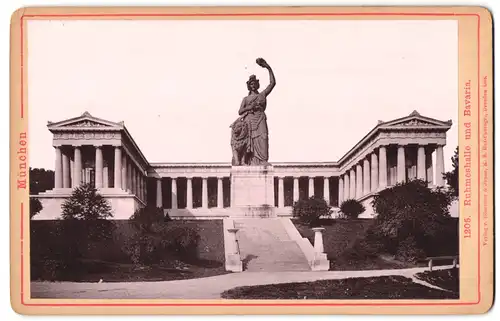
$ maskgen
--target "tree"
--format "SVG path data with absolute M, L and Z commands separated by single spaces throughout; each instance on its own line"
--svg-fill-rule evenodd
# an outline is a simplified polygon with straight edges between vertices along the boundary
M 454 155 L 451 157 L 453 169 L 449 172 L 443 173 L 443 176 L 447 183 L 450 187 L 451 194 L 455 197 L 458 197 L 459 193 L 459 179 L 458 175 L 459 157 L 459 147 L 457 146 L 455 150 Z
M 30 197 L 30 218 L 32 218 L 40 212 L 43 208 L 43 207 L 39 199 L 37 198 Z
M 147 206 L 137 210 L 130 218 L 129 220 L 134 230 L 130 237 L 126 242 L 123 248 L 124 252 L 128 254 L 131 260 L 134 264 L 139 265 L 159 263 L 165 260 L 171 260 L 174 258 L 181 258 L 186 261 L 192 261 L 197 259 L 197 248 L 200 237 L 197 231 L 182 224 L 167 224 L 172 219 L 164 215 L 163 209 L 152 206 Z
M 330 216 L 332 212 L 331 208 L 324 199 L 313 196 L 313 197 L 304 200 L 300 200 L 294 203 L 292 212 L 294 217 L 296 217 L 301 221 L 312 226 L 319 225 L 319 221 L 321 217 Z
M 98 194 L 97 189 L 90 184 L 84 184 L 76 188 L 75 188 L 71 195 L 62 205 L 62 215 L 63 219 L 92 220 L 107 219 L 112 217 L 111 206 L 107 200 L 102 195 Z
M 449 206 L 451 202 L 451 195 L 442 188 L 430 189 L 425 181 L 419 180 L 413 180 L 409 182 L 399 184 L 384 190 L 375 195 L 372 204 L 377 216 L 375 220 L 374 231 L 384 241 L 386 250 L 390 253 L 410 252 L 409 247 L 414 247 L 412 253 L 421 253 L 420 249 L 427 252 L 437 245 L 433 242 L 447 227 L 449 220 Z M 404 246 L 404 251 L 400 248 Z
M 98 193 L 96 188 L 90 184 L 83 184 L 74 189 L 71 195 L 62 205 L 62 216 L 63 220 L 60 225 L 62 238 L 68 245 L 68 254 L 65 260 L 72 264 L 82 255 L 80 249 L 84 246 L 88 251 L 103 246 L 103 242 L 112 238 L 113 232 L 115 225 L 109 218 L 112 218 L 111 205 L 103 196 Z
M 133 226 L 138 230 L 146 232 L 155 232 L 157 225 L 163 225 L 162 223 L 168 220 L 164 213 L 163 208 L 148 205 L 137 210 L 134 213 L 129 219 Z
M 347 218 L 354 219 L 358 217 L 359 215 L 365 211 L 365 208 L 363 204 L 358 201 L 354 199 L 349 199 L 344 201 L 343 201 L 340 206 L 340 210 Z
M 54 171 L 50 170 L 46 170 L 42 168 L 30 168 L 30 176 L 29 181 L 30 191 L 30 195 L 37 195 L 40 193 L 54 188 Z

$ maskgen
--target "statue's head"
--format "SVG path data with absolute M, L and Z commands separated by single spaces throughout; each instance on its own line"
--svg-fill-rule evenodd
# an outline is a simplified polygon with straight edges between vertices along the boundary
M 260 87 L 259 81 L 254 74 L 249 77 L 249 79 L 247 82 L 247 87 L 249 91 L 255 91 L 259 89 Z

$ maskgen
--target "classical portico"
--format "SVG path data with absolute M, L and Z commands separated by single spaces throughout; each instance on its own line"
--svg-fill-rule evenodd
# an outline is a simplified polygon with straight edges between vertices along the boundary
M 112 203 L 115 219 L 128 219 L 135 209 L 148 204 L 163 208 L 171 217 L 195 219 L 227 217 L 233 215 L 231 176 L 231 163 L 149 163 L 141 152 L 122 122 L 115 123 L 99 119 L 85 112 L 82 116 L 56 123 L 49 123 L 48 127 L 54 136 L 53 143 L 55 155 L 55 188 L 38 196 L 44 204 L 44 209 L 38 219 L 53 218 L 61 212 L 57 208 L 76 186 L 82 183 L 91 183 Z M 326 162 L 273 162 L 274 187 L 273 191 L 275 212 L 279 216 L 290 216 L 293 202 L 313 196 L 323 197 L 338 213 L 339 204 L 348 199 L 356 199 L 364 203 L 366 210 L 361 217 L 374 217 L 370 203 L 375 193 L 396 183 L 418 178 L 428 181 L 429 186 L 444 186 L 442 175 L 444 168 L 443 148 L 446 143 L 446 132 L 451 128 L 451 121 L 442 121 L 425 117 L 415 111 L 408 116 L 385 122 L 381 121 L 338 161 Z
M 54 172 L 55 171 L 54 189 L 38 195 L 44 207 L 54 211 L 71 193 L 72 189 L 82 184 L 91 184 L 112 203 L 115 217 L 123 211 L 129 213 L 146 204 L 146 186 L 148 163 L 122 122 L 116 123 L 94 117 L 86 112 L 78 117 L 55 123 L 49 122 L 47 127 L 53 134 L 53 145 L 55 156 Z M 41 218 L 49 211 L 47 210 L 41 212 Z
M 427 181 L 430 187 L 445 185 L 442 173 L 445 173 L 443 148 L 446 144 L 446 133 L 451 127 L 451 121 L 441 121 L 423 116 L 414 110 L 409 116 L 386 122 L 381 121 L 357 144 L 339 160 L 339 188 L 343 186 L 343 193 L 339 194 L 339 202 L 349 199 L 356 199 L 362 201 L 367 209 L 363 216 L 374 214 L 370 204 L 373 195 L 381 190 L 399 183 L 414 179 L 421 179 Z M 353 178 L 352 174 L 355 169 L 357 178 Z M 346 180 L 350 183 L 350 188 L 346 188 Z

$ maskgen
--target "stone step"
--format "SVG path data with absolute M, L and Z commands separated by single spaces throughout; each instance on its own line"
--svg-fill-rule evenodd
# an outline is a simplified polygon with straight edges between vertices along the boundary
M 280 220 L 270 218 L 272 219 L 252 219 L 234 220 L 234 227 L 245 231 L 247 235 L 258 235 L 262 233 L 265 233 L 279 240 L 285 241 L 290 239 Z
M 310 267 L 305 257 L 297 243 L 290 239 L 280 219 L 239 219 L 234 221 L 234 226 L 239 229 L 237 236 L 241 257 L 243 261 L 244 269 L 248 271 L 309 271 Z

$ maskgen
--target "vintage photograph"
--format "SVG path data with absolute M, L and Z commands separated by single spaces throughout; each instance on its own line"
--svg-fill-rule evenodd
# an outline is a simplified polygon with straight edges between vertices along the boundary
M 460 300 L 459 211 L 459 109 L 459 21 L 451 19 L 138 19 L 61 19 L 55 18 L 26 20 L 26 114 L 28 118 L 29 174 L 29 275 L 24 276 L 29 284 L 30 299 L 95 299 L 284 300 L 363 300 L 375 299 Z

